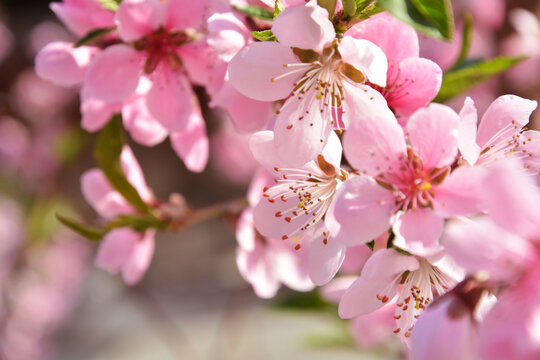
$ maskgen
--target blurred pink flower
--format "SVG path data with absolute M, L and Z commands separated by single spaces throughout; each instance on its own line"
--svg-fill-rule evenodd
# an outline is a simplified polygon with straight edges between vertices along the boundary
M 121 272 L 124 282 L 129 285 L 133 285 L 141 280 L 149 266 L 154 252 L 154 230 L 148 230 L 142 233 L 126 227 L 120 227 L 112 230 L 105 235 L 101 242 L 95 261 L 96 266 L 103 268 L 112 273 Z M 111 220 L 120 215 L 126 215 L 136 213 L 135 209 L 113 188 L 101 170 L 93 169 L 85 172 L 81 178 L 81 186 L 84 197 L 97 213 L 107 220 Z M 127 146 L 122 150 L 121 162 L 122 168 L 128 180 L 136 189 L 143 200 L 148 203 L 152 203 L 154 199 L 152 192 L 147 186 L 142 172 L 131 150 Z

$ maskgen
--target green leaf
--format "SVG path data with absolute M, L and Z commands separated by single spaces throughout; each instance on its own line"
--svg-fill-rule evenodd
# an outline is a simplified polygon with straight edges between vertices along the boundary
M 458 95 L 463 93 L 477 85 L 503 72 L 526 58 L 524 57 L 499 57 L 490 60 L 475 62 L 464 63 L 458 68 L 452 70 L 444 74 L 441 88 L 437 96 L 434 101 L 439 102 L 444 102 Z
M 472 40 L 474 30 L 473 21 L 472 15 L 468 12 L 465 17 L 465 23 L 462 38 L 462 44 L 459 55 L 454 64 L 451 68 L 456 68 L 465 61 L 468 55 L 470 48 Z
M 451 7 L 450 0 L 378 0 L 378 4 L 383 8 L 391 13 L 397 18 L 429 36 L 445 40 L 452 40 L 454 29 L 453 13 Z
M 356 0 L 342 0 L 345 19 L 350 19 L 355 17 L 356 11 Z
M 114 115 L 107 125 L 101 131 L 98 137 L 94 151 L 94 156 L 98 165 L 105 174 L 111 184 L 127 201 L 140 211 L 147 213 L 152 209 L 142 200 L 138 192 L 127 179 L 122 169 L 120 158 L 124 142 L 124 137 L 120 115 Z
M 328 11 L 329 17 L 329 19 L 332 19 L 334 16 L 337 0 L 317 0 L 318 5 L 324 8 Z
M 268 21 L 272 21 L 274 17 L 274 13 L 271 11 L 260 7 L 254 6 L 233 6 L 234 9 L 248 15 L 259 19 Z
M 142 232 L 150 228 L 159 229 L 163 229 L 166 227 L 167 223 L 151 215 L 138 215 L 123 215 L 119 216 L 114 220 L 107 224 L 107 229 L 110 230 L 114 228 L 123 227 L 129 227 L 137 231 Z
M 263 31 L 252 31 L 251 34 L 254 38 L 260 41 L 277 41 L 277 40 L 272 31 L 273 30 L 265 30 Z
M 117 12 L 118 6 L 121 2 L 123 0 L 97 0 L 101 3 L 102 7 L 103 7 L 109 10 Z
M 286 299 L 281 301 L 274 306 L 281 310 L 292 310 L 297 311 L 310 310 L 314 310 L 318 311 L 323 310 L 335 310 L 335 305 L 329 303 L 324 300 L 320 296 L 317 291 L 312 291 L 308 292 L 295 293 L 291 296 Z
M 76 158 L 87 143 L 88 138 L 87 134 L 79 127 L 74 127 L 65 133 L 55 140 L 53 147 L 54 154 L 58 160 L 65 164 L 67 164 L 75 160 Z
M 96 227 L 88 226 L 76 220 L 69 218 L 58 213 L 56 213 L 56 218 L 63 224 L 82 236 L 92 241 L 100 241 L 106 233 L 108 231 L 105 229 Z
M 58 198 L 38 197 L 32 203 L 29 209 L 26 221 L 26 232 L 29 242 L 36 243 L 45 242 L 51 238 L 55 232 L 59 229 L 59 225 L 55 218 L 55 213 L 58 211 L 71 211 L 71 210 L 67 203 Z
M 79 47 L 87 44 L 102 37 L 107 34 L 116 29 L 116 27 L 108 27 L 106 28 L 101 28 L 93 30 L 89 32 L 80 39 L 74 44 L 74 47 Z
M 281 0 L 277 0 L 275 1 L 274 12 L 274 18 L 275 18 L 284 10 L 284 6 Z

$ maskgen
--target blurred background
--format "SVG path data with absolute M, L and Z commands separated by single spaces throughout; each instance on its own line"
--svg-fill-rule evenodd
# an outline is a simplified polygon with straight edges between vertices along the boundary
M 77 41 L 55 17 L 45 0 L 4 0 L 0 8 L 0 359 L 16 360 L 33 359 L 87 360 L 116 359 L 394 359 L 403 357 L 400 346 L 394 339 L 369 349 L 358 349 L 348 321 L 338 319 L 336 307 L 325 303 L 315 293 L 296 293 L 283 288 L 274 300 L 257 299 L 250 285 L 241 278 L 236 267 L 234 229 L 224 221 L 216 219 L 176 233 L 162 232 L 157 236 L 155 257 L 145 278 L 136 286 L 128 287 L 118 278 L 92 266 L 96 245 L 61 227 L 55 218 L 55 212 L 76 213 L 88 223 L 96 222 L 97 216 L 82 198 L 79 181 L 82 172 L 95 166 L 91 153 L 96 136 L 80 130 L 77 89 L 60 88 L 37 77 L 32 68 L 34 55 L 47 43 L 56 40 Z M 499 54 L 528 55 L 532 58 L 519 65 L 522 70 L 512 71 L 470 91 L 481 113 L 496 96 L 509 93 L 537 100 L 540 89 L 540 31 L 526 39 L 511 22 L 508 15 L 513 8 L 523 8 L 538 14 L 540 3 L 532 0 L 490 1 L 454 1 L 457 29 L 457 44 L 446 44 L 425 38 L 421 39 L 422 56 L 434 59 L 445 69 L 452 65 L 452 54 L 458 54 L 463 14 L 471 11 L 475 24 L 475 34 L 470 57 L 493 57 Z M 217 114 L 205 108 L 204 112 L 212 139 L 211 162 L 202 174 L 189 173 L 168 143 L 149 148 L 129 142 L 156 197 L 166 200 L 171 193 L 182 193 L 193 208 L 242 197 L 256 166 L 244 147 L 249 137 L 235 134 Z M 464 98 L 450 100 L 450 105 L 459 111 Z M 202 88 L 198 93 L 204 107 L 206 96 Z M 244 145 L 230 148 L 230 142 Z

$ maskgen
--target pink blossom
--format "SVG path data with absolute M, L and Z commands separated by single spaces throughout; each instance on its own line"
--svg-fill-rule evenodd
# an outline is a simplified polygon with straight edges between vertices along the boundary
M 341 150 L 341 145 L 337 135 L 332 134 L 321 155 L 301 167 L 295 168 L 281 167 L 282 162 L 277 158 L 273 148 L 273 133 L 269 131 L 264 131 L 255 134 L 251 140 L 251 149 L 256 160 L 264 166 L 272 175 L 276 177 L 275 186 L 265 188 L 263 198 L 255 208 L 254 215 L 256 226 L 263 235 L 275 238 L 286 238 L 296 236 L 318 223 L 324 216 L 340 183 L 343 181 L 344 173 L 340 172 Z
M 109 231 L 102 240 L 95 261 L 95 265 L 114 273 L 122 272 L 123 281 L 127 284 L 132 285 L 140 281 L 148 268 L 154 252 L 154 230 L 148 230 L 143 233 L 138 232 L 126 227 L 121 227 Z M 112 187 L 101 170 L 97 169 L 87 170 L 82 176 L 81 181 L 82 192 L 85 198 L 98 214 L 109 220 L 113 220 L 116 216 L 136 213 L 135 209 Z M 145 181 L 141 170 L 132 152 L 128 147 L 124 147 L 121 158 L 121 165 L 128 180 L 137 190 L 144 201 L 148 203 L 153 201 L 153 196 Z
M 189 78 L 182 64 L 190 61 L 191 52 L 186 44 L 195 40 L 194 35 L 186 29 L 190 27 L 200 28 L 205 11 L 205 2 L 194 3 L 181 0 L 173 0 L 163 3 L 156 0 L 146 0 L 142 1 L 126 0 L 121 3 L 115 16 L 115 20 L 120 38 L 126 43 L 110 46 L 96 55 L 90 64 L 86 75 L 85 84 L 91 96 L 107 102 L 122 101 L 135 92 L 141 75 L 147 74 L 153 84 L 146 96 L 146 102 L 150 113 L 166 128 L 171 131 L 185 131 L 193 106 L 193 95 Z M 187 51 L 183 51 L 185 45 Z
M 308 276 L 308 250 L 305 246 L 300 252 L 295 248 L 300 239 L 292 239 L 288 242 L 284 242 L 280 239 L 267 238 L 261 235 L 256 229 L 253 220 L 253 207 L 260 201 L 263 188 L 272 180 L 266 169 L 260 169 L 253 179 L 248 192 L 249 207 L 244 210 L 237 223 L 236 234 L 238 245 L 236 252 L 237 265 L 243 278 L 252 285 L 255 292 L 259 297 L 268 298 L 273 297 L 279 289 L 282 283 L 289 287 L 298 291 L 310 291 L 314 286 Z
M 530 130 L 524 131 L 524 127 L 528 124 L 530 115 L 537 108 L 537 102 L 521 98 L 514 95 L 504 95 L 496 99 L 488 108 L 484 114 L 477 129 L 477 112 L 472 99 L 467 98 L 460 113 L 460 120 L 458 144 L 462 156 L 469 165 L 489 166 L 496 161 L 510 157 L 522 159 L 526 168 L 537 173 L 540 169 L 539 155 L 538 151 L 540 136 L 538 131 Z
M 250 44 L 239 52 L 231 61 L 229 68 L 231 82 L 242 94 L 263 101 L 286 100 L 278 115 L 274 129 L 275 133 L 275 150 L 282 160 L 294 166 L 301 165 L 311 160 L 320 153 L 334 127 L 342 127 L 333 120 L 338 118 L 338 109 L 342 108 L 344 127 L 361 114 L 388 111 L 384 98 L 376 91 L 363 83 L 368 80 L 375 85 L 386 86 L 387 58 L 380 49 L 369 41 L 345 36 L 341 41 L 335 41 L 335 32 L 326 10 L 316 5 L 314 0 L 305 5 L 287 8 L 277 16 L 272 25 L 272 30 L 279 42 L 261 42 Z
M 415 30 L 387 13 L 381 13 L 361 22 L 350 29 L 346 34 L 355 38 L 369 40 L 382 49 L 386 55 L 388 62 L 387 83 L 385 87 L 373 85 L 375 89 L 379 90 L 387 100 L 388 106 L 396 112 L 398 119 L 402 116 L 407 117 L 420 108 L 428 104 L 437 94 L 440 88 L 442 80 L 442 72 L 438 65 L 430 60 L 419 57 L 419 50 L 418 37 Z
M 443 258 L 436 261 L 431 261 L 425 258 L 403 255 L 392 249 L 384 249 L 376 252 L 368 259 L 359 278 L 351 285 L 342 297 L 339 304 L 339 315 L 343 318 L 351 318 L 371 313 L 388 303 L 394 298 L 399 289 L 398 297 L 395 304 L 395 318 L 397 327 L 394 332 L 399 334 L 405 339 L 410 337 L 415 322 L 423 311 L 434 299 L 434 293 L 441 295 L 456 284 L 459 276 L 452 268 L 447 259 Z
M 406 144 L 403 130 L 396 120 L 388 118 L 367 117 L 353 123 L 344 138 L 344 151 L 352 167 L 359 170 L 363 175 L 352 177 L 345 182 L 336 195 L 328 216 L 339 225 L 332 233 L 340 230 L 350 246 L 368 242 L 381 235 L 391 226 L 396 236 L 394 245 L 420 256 L 430 256 L 443 250 L 438 241 L 443 229 L 444 219 L 451 216 L 475 214 L 482 210 L 478 200 L 479 194 L 478 187 L 482 169 L 458 168 L 449 175 L 451 165 L 455 162 L 457 153 L 457 130 L 460 117 L 449 108 L 435 103 L 426 108 L 419 110 L 409 118 L 406 128 L 410 145 Z

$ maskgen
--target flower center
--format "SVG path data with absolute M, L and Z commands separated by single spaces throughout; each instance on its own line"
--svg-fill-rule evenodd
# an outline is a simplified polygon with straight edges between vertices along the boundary
M 182 62 L 177 52 L 178 47 L 190 41 L 191 41 L 191 36 L 184 32 L 174 31 L 169 31 L 163 28 L 160 28 L 147 36 L 138 40 L 134 43 L 134 47 L 139 51 L 144 51 L 146 54 L 146 61 L 144 69 L 145 73 L 148 74 L 152 73 L 162 61 L 166 62 L 175 70 L 180 69 Z
M 433 198 L 434 194 L 433 187 L 442 183 L 449 171 L 448 167 L 440 169 L 425 169 L 422 159 L 417 156 L 410 147 L 407 150 L 407 157 L 402 159 L 402 164 L 397 171 L 391 171 L 379 175 L 376 179 L 380 185 L 394 192 L 396 197 L 396 211 L 402 210 L 403 211 L 420 208 L 433 207 Z
M 332 123 L 338 130 L 342 128 L 340 121 L 336 121 L 339 117 L 338 109 L 342 106 L 344 95 L 342 81 L 348 81 L 355 83 L 364 83 L 366 79 L 362 73 L 351 65 L 342 61 L 341 56 L 337 50 L 337 41 L 318 55 L 316 51 L 293 48 L 293 51 L 300 60 L 300 63 L 284 64 L 284 67 L 290 69 L 279 76 L 272 79 L 272 83 L 291 74 L 303 73 L 303 75 L 295 84 L 290 96 L 282 107 L 284 107 L 295 99 L 300 100 L 302 109 L 301 114 L 309 114 L 310 110 L 319 111 L 324 118 L 332 117 Z M 300 116 L 297 120 L 302 120 L 305 116 Z M 288 128 L 292 128 L 292 123 Z
M 334 166 L 327 162 L 322 155 L 318 155 L 317 166 L 313 166 L 313 171 L 301 169 L 281 168 L 273 168 L 279 174 L 279 178 L 275 178 L 276 185 L 271 188 L 265 188 L 263 196 L 271 203 L 278 201 L 290 204 L 275 213 L 275 217 L 283 219 L 284 222 L 299 224 L 282 236 L 283 241 L 293 236 L 310 228 L 323 218 L 330 205 L 339 184 L 344 181 L 347 175 L 343 170 L 339 173 Z M 297 244 L 296 249 L 300 249 L 300 244 Z
M 388 302 L 392 295 L 392 290 L 397 283 L 401 284 L 401 290 L 396 305 L 395 317 L 397 326 L 394 332 L 396 334 L 404 331 L 404 337 L 410 337 L 415 322 L 428 305 L 432 302 L 434 297 L 433 288 L 438 295 L 444 294 L 447 290 L 455 286 L 456 281 L 442 271 L 437 267 L 432 265 L 426 260 L 422 258 L 417 258 L 420 266 L 416 271 L 408 271 L 398 274 L 390 284 L 385 288 L 381 294 L 377 294 L 377 299 L 384 303 Z

